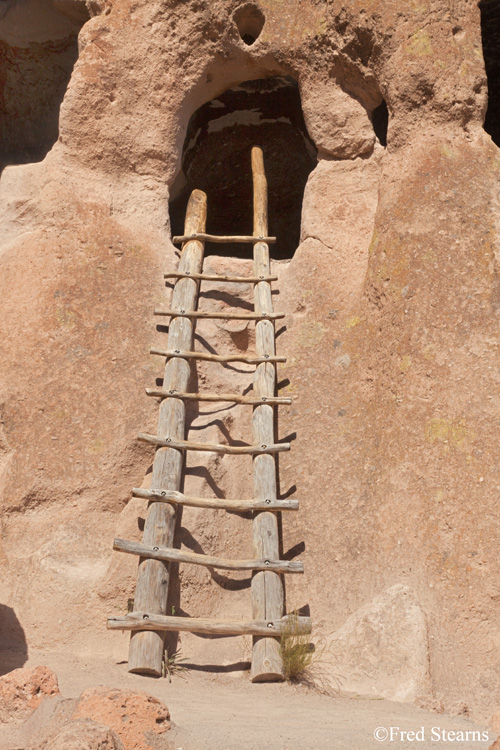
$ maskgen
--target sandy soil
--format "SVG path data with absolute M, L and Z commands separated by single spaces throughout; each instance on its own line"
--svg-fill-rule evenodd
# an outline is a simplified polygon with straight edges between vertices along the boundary
M 154 679 L 128 674 L 126 664 L 92 659 L 77 659 L 69 653 L 32 651 L 26 666 L 47 665 L 57 673 L 63 698 L 75 698 L 86 688 L 100 685 L 147 691 L 164 701 L 170 709 L 173 724 L 170 739 L 176 750 L 322 750 L 368 750 L 386 745 L 401 748 L 434 748 L 454 746 L 462 749 L 487 748 L 496 736 L 490 730 L 486 741 L 475 741 L 471 732 L 487 732 L 487 728 L 473 723 L 466 718 L 434 713 L 410 705 L 378 700 L 322 694 L 313 689 L 285 684 L 251 685 L 243 664 L 189 669 L 189 679 L 174 677 L 172 683 L 165 679 Z M 28 736 L 33 737 L 41 723 L 46 721 L 59 699 L 52 699 L 45 702 L 23 726 L 0 728 L 0 750 L 21 750 Z M 393 741 L 375 741 L 373 734 L 378 727 L 399 727 L 399 731 L 393 730 Z M 449 732 L 469 732 L 469 741 L 459 741 L 459 735 L 442 735 Z M 403 731 L 419 731 L 424 740 L 402 736 Z M 4 669 L 9 666 L 9 654 L 4 652 L 1 662 Z

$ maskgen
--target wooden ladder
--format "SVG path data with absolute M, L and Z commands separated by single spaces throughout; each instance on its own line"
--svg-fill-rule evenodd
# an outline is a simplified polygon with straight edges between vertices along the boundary
M 267 185 L 261 148 L 254 147 L 251 154 L 254 198 L 254 236 L 213 236 L 205 233 L 207 206 L 206 194 L 195 189 L 189 199 L 183 236 L 174 238 L 174 243 L 183 243 L 178 271 L 164 276 L 175 281 L 170 309 L 154 311 L 155 315 L 170 316 L 167 349 L 152 348 L 150 352 L 166 357 L 163 387 L 146 389 L 148 395 L 160 398 L 158 435 L 140 434 L 140 439 L 157 446 L 153 466 L 151 489 L 133 489 L 133 496 L 149 499 L 142 543 L 115 539 L 113 549 L 140 556 L 133 611 L 124 617 L 108 618 L 107 628 L 132 631 L 129 654 L 129 672 L 161 675 L 166 631 L 187 631 L 213 634 L 253 636 L 251 679 L 256 682 L 284 679 L 279 638 L 290 619 L 284 615 L 284 594 L 281 573 L 303 573 L 302 562 L 280 560 L 277 511 L 298 509 L 298 500 L 278 499 L 275 453 L 290 450 L 290 444 L 274 442 L 274 406 L 291 403 L 291 398 L 276 397 L 276 363 L 287 361 L 276 355 L 274 321 L 285 316 L 273 311 L 271 285 L 277 278 L 270 273 L 269 244 L 276 239 L 268 236 L 267 205 Z M 170 568 L 165 564 L 171 561 L 209 566 L 229 570 L 252 570 L 252 601 L 253 619 L 247 622 L 166 616 Z M 230 560 L 173 549 L 177 505 L 253 512 L 253 543 L 255 560 Z M 253 499 L 230 499 L 191 497 L 181 492 L 184 457 L 187 450 L 216 452 L 223 454 L 250 454 L 253 458 Z M 186 404 L 189 400 L 230 402 L 252 406 L 252 445 L 243 446 L 192 442 L 186 439 Z M 218 318 L 256 321 L 256 352 L 254 356 L 208 354 L 193 351 L 195 322 L 201 318 Z M 256 365 L 253 381 L 253 395 L 188 393 L 187 389 L 191 372 L 191 360 L 224 362 L 243 362 Z M 254 313 L 201 312 L 197 309 L 199 288 L 202 281 L 237 283 L 247 282 L 254 285 Z M 203 274 L 204 242 L 235 242 L 253 244 L 253 277 Z M 292 623 L 300 632 L 310 633 L 312 624 L 308 617 L 299 617 Z

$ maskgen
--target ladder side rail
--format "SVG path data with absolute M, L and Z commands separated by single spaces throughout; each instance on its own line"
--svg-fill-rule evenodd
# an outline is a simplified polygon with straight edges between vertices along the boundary
M 140 560 L 134 602 L 134 609 L 160 615 L 166 614 L 169 580 L 169 569 L 165 563 L 157 560 L 145 559 Z M 165 633 L 161 631 L 138 630 L 131 636 L 128 668 L 131 672 L 161 676 Z M 152 501 L 148 507 L 143 536 L 143 543 L 152 546 L 172 546 L 175 526 L 176 510 L 174 505 Z M 168 447 L 161 447 L 156 450 L 153 464 L 152 485 L 170 490 L 180 490 L 184 456 L 183 451 Z M 158 422 L 158 434 L 177 440 L 185 440 L 185 401 L 172 398 L 161 401 Z M 204 231 L 206 222 L 206 194 L 195 189 L 190 196 L 186 214 L 185 235 Z M 193 344 L 195 320 L 185 317 L 176 317 L 169 325 L 168 348 L 190 350 Z M 167 360 L 164 375 L 164 388 L 187 391 L 191 371 L 190 363 L 185 359 L 175 358 Z M 172 306 L 180 309 L 193 310 L 197 307 L 199 287 L 199 281 L 183 277 L 175 285 L 172 295 Z M 203 241 L 193 240 L 183 246 L 179 267 L 181 273 L 200 273 L 202 269 L 204 246 Z
M 284 593 L 282 581 L 279 574 L 271 571 L 261 571 L 254 574 L 251 585 L 253 618 L 257 620 L 278 620 L 282 617 L 284 608 Z M 275 638 L 254 636 L 250 679 L 254 682 L 283 680 L 284 676 L 279 640 Z M 279 541 L 277 517 L 275 513 L 263 511 L 255 513 L 252 530 L 254 554 L 256 558 L 279 559 Z M 267 183 L 265 175 L 262 150 L 254 146 L 251 154 L 254 191 L 254 237 L 267 236 Z M 253 485 L 255 498 L 277 499 L 276 463 L 273 455 L 258 455 L 253 458 Z M 254 443 L 274 443 L 274 410 L 269 404 L 255 406 L 252 417 L 252 432 Z M 256 396 L 274 397 L 276 389 L 276 366 L 271 363 L 258 364 L 254 375 L 253 388 Z M 275 356 L 275 332 L 272 320 L 261 320 L 256 323 L 256 349 L 259 356 Z M 254 306 L 257 313 L 272 313 L 273 309 L 270 283 L 262 281 L 254 286 Z M 270 276 L 270 262 L 268 245 L 262 241 L 254 244 L 254 264 L 253 271 L 255 276 Z

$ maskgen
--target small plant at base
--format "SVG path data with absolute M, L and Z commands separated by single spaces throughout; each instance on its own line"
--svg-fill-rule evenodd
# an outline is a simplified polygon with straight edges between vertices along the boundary
M 178 648 L 173 654 L 169 656 L 168 651 L 165 652 L 162 668 L 163 677 L 168 677 L 169 684 L 172 680 L 172 676 L 177 675 L 187 679 L 189 668 L 182 663 L 188 660 L 181 656 L 181 652 Z
M 326 645 L 322 643 L 316 645 L 310 642 L 309 635 L 300 631 L 298 614 L 295 610 L 289 615 L 281 636 L 280 650 L 283 663 L 284 675 L 286 680 L 293 683 L 300 682 L 314 686 L 314 672 L 322 658 L 326 649 Z

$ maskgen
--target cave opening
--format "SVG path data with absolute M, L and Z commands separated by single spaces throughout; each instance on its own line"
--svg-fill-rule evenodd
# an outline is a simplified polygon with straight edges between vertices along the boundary
M 253 228 L 253 205 L 251 159 L 251 149 L 255 144 L 263 149 L 268 186 L 269 234 L 278 238 L 276 244 L 270 245 L 271 256 L 276 259 L 291 258 L 299 244 L 303 193 L 309 175 L 317 163 L 317 151 L 306 130 L 297 82 L 289 77 L 276 76 L 269 78 L 243 82 L 203 105 L 193 114 L 189 122 L 182 155 L 182 169 L 171 191 L 170 215 L 172 235 L 182 235 L 187 201 L 192 190 L 197 188 L 206 192 L 208 197 L 207 232 L 216 235 L 251 235 Z M 252 252 L 248 245 L 207 243 L 205 253 L 249 258 Z
M 380 143 L 383 147 L 387 147 L 387 140 L 389 116 L 388 108 L 385 100 L 382 100 L 381 104 L 374 109 L 372 113 L 372 124 L 376 135 Z
M 265 23 L 265 17 L 261 10 L 253 4 L 248 4 L 237 9 L 234 18 L 237 27 L 241 38 L 246 45 L 250 46 L 255 43 L 262 31 Z
M 42 161 L 59 137 L 59 112 L 78 54 L 78 33 L 90 16 L 84 0 L 23 0 L 3 0 L 0 4 L 0 106 L 2 115 L 0 119 L 0 171 L 7 165 L 23 164 Z
M 488 103 L 484 126 L 485 131 L 489 134 L 496 145 L 500 147 L 500 0 L 480 0 L 479 5 L 481 16 L 481 30 L 483 53 L 488 85 Z

